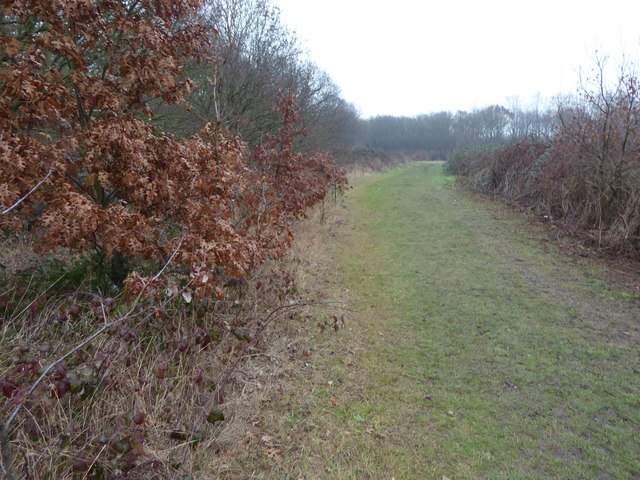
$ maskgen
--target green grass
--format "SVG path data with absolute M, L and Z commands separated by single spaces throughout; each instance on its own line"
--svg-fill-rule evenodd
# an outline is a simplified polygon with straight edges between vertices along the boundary
M 459 479 L 640 478 L 640 369 L 638 351 L 638 306 L 564 256 L 529 238 L 524 224 L 500 206 L 459 192 L 437 164 L 425 163 L 359 179 L 347 200 L 347 226 L 329 248 L 335 258 L 335 273 L 331 281 L 335 293 L 345 289 L 358 314 L 350 329 L 330 339 L 321 336 L 313 341 L 324 357 L 314 359 L 316 372 L 306 387 L 299 385 L 297 399 L 287 405 L 289 432 L 281 437 L 290 446 L 283 461 L 262 465 L 262 478 L 334 478 Z

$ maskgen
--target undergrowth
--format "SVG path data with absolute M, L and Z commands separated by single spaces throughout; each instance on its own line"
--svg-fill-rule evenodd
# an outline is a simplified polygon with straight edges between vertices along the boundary
M 141 298 L 131 307 L 114 288 L 101 290 L 84 271 L 85 282 L 72 278 L 77 269 L 83 270 L 84 260 L 60 255 L 44 263 L 32 262 L 27 241 L 13 241 L 4 242 L 0 312 L 1 324 L 0 379 L 3 400 L 0 415 L 5 420 L 16 414 L 2 442 L 10 452 L 17 478 L 206 478 L 224 469 L 225 458 L 236 454 L 250 420 L 260 414 L 259 395 L 280 372 L 279 361 L 294 352 L 299 329 L 314 316 L 310 312 L 314 302 L 299 292 L 305 282 L 297 273 L 304 261 L 291 253 L 286 260 L 269 262 L 244 281 L 228 280 L 224 300 L 191 298 L 182 289 L 168 290 L 158 299 Z M 308 222 L 319 225 L 320 211 Z M 102 328 L 102 332 L 89 342 L 85 340 Z M 39 378 L 52 365 L 50 372 Z

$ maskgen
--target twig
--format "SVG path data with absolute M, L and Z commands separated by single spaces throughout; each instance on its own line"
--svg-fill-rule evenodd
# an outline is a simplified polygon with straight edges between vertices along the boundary
M 8 422 L 4 422 L 2 426 L 0 433 L 0 439 L 2 459 L 4 467 L 7 480 L 13 480 L 18 477 L 16 477 L 16 473 L 13 462 L 13 458 L 9 441 L 9 426 Z
M 107 444 L 105 444 L 100 451 L 94 458 L 91 464 L 85 473 L 82 480 L 86 480 L 88 477 L 89 473 L 100 456 L 104 451 L 107 447 Z
M 225 386 L 230 380 L 232 375 L 237 370 L 239 363 L 248 357 L 243 353 L 248 349 L 255 346 L 268 325 L 280 315 L 286 311 L 296 309 L 302 307 L 306 307 L 322 305 L 333 305 L 340 309 L 351 312 L 353 311 L 345 307 L 337 307 L 338 302 L 306 302 L 304 303 L 294 303 L 287 305 L 283 305 L 274 309 L 268 314 L 260 328 L 257 330 L 247 345 L 243 348 L 242 353 L 225 371 L 221 376 L 214 393 L 214 398 L 220 398 Z
M 50 169 L 46 176 L 39 181 L 33 188 L 11 206 L 0 213 L 0 216 L 7 214 L 17 207 L 21 203 L 38 188 L 52 175 L 53 171 L 54 170 Z

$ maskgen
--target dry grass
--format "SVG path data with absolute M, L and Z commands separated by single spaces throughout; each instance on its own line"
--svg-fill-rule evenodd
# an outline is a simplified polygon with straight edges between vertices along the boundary
M 305 299 L 314 300 L 318 305 L 307 312 L 306 324 L 299 324 L 299 331 L 292 333 L 297 340 L 281 363 L 279 373 L 272 382 L 265 384 L 264 394 L 257 408 L 258 414 L 247 428 L 244 445 L 231 460 L 220 476 L 225 479 L 246 478 L 266 479 L 277 478 L 309 479 L 316 478 L 337 478 L 331 464 L 331 459 L 344 458 L 347 464 L 354 436 L 359 434 L 345 417 L 350 405 L 357 409 L 361 403 L 361 387 L 354 388 L 362 371 L 357 360 L 367 347 L 358 332 L 360 328 L 358 313 L 348 309 L 350 292 L 341 283 L 341 275 L 333 271 L 337 262 L 327 244 L 345 235 L 344 204 L 340 199 L 337 204 L 327 205 L 323 224 L 317 216 L 299 226 L 289 262 L 296 265 L 296 282 L 300 287 Z M 349 174 L 350 183 L 357 184 L 370 176 L 371 170 L 363 170 Z M 364 435 L 375 435 L 374 427 L 369 425 Z M 332 328 L 336 319 L 338 330 Z
M 72 291 L 60 291 L 46 278 L 25 241 L 5 242 L 2 249 L 2 285 L 0 374 L 10 398 L 3 396 L 0 417 L 6 419 L 19 402 L 23 407 L 10 428 L 11 446 L 18 474 L 28 478 L 213 478 L 231 475 L 262 424 L 261 413 L 265 405 L 283 393 L 287 382 L 309 355 L 304 339 L 314 330 L 319 307 L 323 311 L 330 307 L 295 306 L 323 302 L 324 286 L 312 272 L 324 269 L 327 263 L 320 254 L 322 238 L 317 231 L 331 232 L 331 205 L 327 205 L 324 224 L 320 224 L 320 211 L 298 227 L 296 244 L 286 259 L 266 264 L 247 284 L 231 289 L 225 301 L 187 305 L 181 300 L 173 300 L 154 313 L 154 305 L 141 303 L 129 316 L 118 321 L 127 311 L 116 296 L 113 308 L 103 310 L 105 296 L 82 285 Z M 42 369 L 108 321 L 117 325 L 62 363 L 30 396 L 23 395 Z M 261 437 L 258 441 L 264 454 L 273 457 L 280 455 L 278 446 Z M 270 322 L 258 341 L 252 336 Z M 19 273 L 32 270 L 32 276 Z

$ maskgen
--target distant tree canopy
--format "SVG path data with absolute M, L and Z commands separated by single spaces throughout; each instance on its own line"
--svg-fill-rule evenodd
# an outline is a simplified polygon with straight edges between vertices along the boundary
M 538 109 L 524 110 L 517 108 L 508 109 L 497 104 L 470 112 L 460 111 L 453 113 L 445 111 L 411 117 L 380 116 L 361 121 L 360 142 L 366 148 L 386 150 L 419 151 L 427 152 L 432 158 L 445 158 L 452 150 L 474 146 L 497 145 L 526 138 L 549 139 L 557 122 L 556 112 L 551 110 L 538 111 Z

